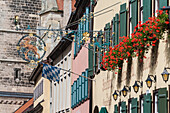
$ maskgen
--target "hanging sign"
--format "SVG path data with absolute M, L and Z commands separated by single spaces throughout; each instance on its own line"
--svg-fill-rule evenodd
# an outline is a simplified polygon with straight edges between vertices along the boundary
M 22 59 L 30 63 L 28 64 L 31 68 L 35 68 L 37 66 L 37 62 L 38 62 L 45 56 L 46 50 L 46 45 L 44 41 L 38 36 L 34 34 L 28 34 L 30 35 L 26 35 L 22 37 L 19 41 L 17 45 L 17 49 L 18 53 Z

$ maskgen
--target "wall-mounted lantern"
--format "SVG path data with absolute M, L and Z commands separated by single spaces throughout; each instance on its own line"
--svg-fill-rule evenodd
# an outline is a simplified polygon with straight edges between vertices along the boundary
M 128 94 L 126 93 L 131 91 L 131 87 L 125 86 L 124 87 L 122 90 L 122 93 L 125 98 L 126 95 Z
M 168 81 L 170 73 L 168 73 L 167 69 L 170 69 L 170 68 L 164 68 L 164 70 L 162 74 L 161 72 L 162 77 L 166 84 L 167 80 Z
M 143 87 L 143 82 L 137 81 L 136 80 L 133 86 L 134 92 L 138 93 L 137 92 L 139 91 L 139 87 L 143 88 L 141 87 Z
M 156 74 L 155 76 L 151 75 L 148 75 L 148 77 L 146 81 L 147 87 L 150 88 L 152 87 L 152 82 L 154 82 L 155 84 L 156 80 Z
M 113 99 L 116 101 L 119 95 L 121 95 L 121 92 L 117 91 L 119 90 L 114 90 L 116 91 L 113 93 Z M 119 94 L 118 95 L 118 93 L 119 93 Z

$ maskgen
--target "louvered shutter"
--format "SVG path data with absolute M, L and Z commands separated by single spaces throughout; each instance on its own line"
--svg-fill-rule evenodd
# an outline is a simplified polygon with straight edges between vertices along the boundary
M 168 111 L 168 106 L 167 99 L 167 95 L 168 91 L 167 93 L 167 88 L 162 88 L 158 90 L 158 112 L 161 113 L 167 113 Z
M 145 23 L 148 19 L 148 18 L 152 16 L 152 0 L 143 0 L 143 23 Z
M 71 108 L 73 108 L 73 85 L 71 85 Z
M 74 81 L 73 86 L 73 107 L 75 107 L 76 103 L 76 99 L 77 101 L 76 96 L 76 83 Z
M 112 47 L 114 47 L 116 43 L 115 32 L 115 17 L 113 17 L 112 26 L 112 40 L 113 42 L 112 45 L 113 43 Z
M 99 65 L 102 61 L 102 57 L 103 57 L 102 53 L 101 49 L 102 51 L 102 40 L 103 40 L 101 36 L 102 32 L 101 30 L 100 33 L 99 41 L 98 41 L 100 46 L 99 49 Z
M 74 40 L 75 40 L 74 45 L 74 59 L 76 57 L 77 51 L 77 33 L 73 34 L 75 35 Z
M 96 73 L 97 61 L 97 45 L 94 44 L 94 70 Z M 94 37 L 94 43 L 98 42 L 97 41 L 96 37 L 95 39 Z
M 131 20 L 132 24 L 132 33 L 134 29 L 134 28 L 138 23 L 138 0 L 131 0 L 131 12 L 132 16 Z
M 117 13 L 115 16 L 115 45 L 118 45 L 119 41 L 119 15 Z
M 150 93 L 146 95 L 144 95 L 144 99 L 143 108 L 144 113 L 152 113 L 152 98 Z
M 81 43 L 80 45 L 81 35 L 81 23 L 79 23 L 78 28 L 78 52 L 80 49 L 80 47 Z
M 118 108 L 117 104 L 115 105 L 114 106 L 114 113 L 118 113 Z
M 166 7 L 168 3 L 168 0 L 159 0 L 159 9 L 163 8 L 164 5 Z
M 106 43 L 109 43 L 110 39 L 110 23 L 107 23 L 105 26 L 105 35 Z M 109 47 L 107 44 L 106 48 L 108 49 Z
M 85 99 L 89 98 L 88 97 L 88 80 L 89 79 L 85 78 Z M 85 73 L 85 77 L 88 77 L 88 69 L 86 69 Z
M 121 113 L 126 113 L 127 111 L 126 106 L 126 102 L 121 102 Z
M 90 18 L 89 13 L 89 7 L 86 7 L 86 29 L 89 34 L 89 21 L 90 19 L 89 16 Z
M 85 79 L 86 78 L 82 77 L 82 100 L 85 100 Z M 82 72 L 82 76 L 85 76 L 85 72 Z
M 79 80 L 79 104 L 81 102 L 82 98 L 82 77 L 80 75 Z
M 131 113 L 137 113 L 138 109 L 137 98 L 133 98 L 131 101 Z
M 77 78 L 76 85 L 76 93 L 77 91 L 76 95 L 77 93 L 76 99 L 77 97 L 76 101 L 76 105 L 80 104 L 79 103 L 79 78 Z
M 92 49 L 93 51 L 93 46 L 90 46 L 93 44 L 89 44 L 88 47 L 89 47 L 88 54 L 89 57 L 88 58 L 89 64 L 88 62 L 89 66 L 89 74 L 88 72 L 89 76 L 92 76 L 93 74 L 93 53 Z
M 120 37 L 128 35 L 127 34 L 127 16 L 126 3 L 125 3 L 121 5 L 120 8 Z

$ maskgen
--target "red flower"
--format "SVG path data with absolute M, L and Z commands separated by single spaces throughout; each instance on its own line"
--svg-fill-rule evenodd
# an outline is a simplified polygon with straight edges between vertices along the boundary
M 155 31 L 159 33 L 161 31 L 157 30 Z
M 169 21 L 164 22 L 167 24 L 169 24 Z
M 127 53 L 128 57 L 131 55 L 128 51 Z
M 145 41 L 148 39 L 144 38 L 144 42 Z
M 155 44 L 152 44 L 152 46 L 155 46 Z
M 123 58 L 120 58 L 120 60 L 123 60 Z
M 147 46 L 150 46 L 150 44 L 147 44 Z

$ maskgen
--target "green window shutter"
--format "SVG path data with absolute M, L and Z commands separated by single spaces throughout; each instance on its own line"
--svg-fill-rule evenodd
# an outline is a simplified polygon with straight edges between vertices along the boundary
M 115 39 L 115 17 L 113 17 L 112 26 L 112 41 L 113 41 L 112 45 L 113 43 L 112 47 L 116 46 L 115 45 L 116 40 Z
M 121 102 L 121 113 L 126 113 L 127 111 L 126 106 L 126 102 Z
M 115 45 L 118 45 L 119 41 L 119 15 L 117 13 L 115 16 Z
M 110 23 L 107 23 L 105 26 L 105 32 L 106 30 L 105 35 L 106 43 L 109 43 L 110 39 Z M 108 49 L 109 47 L 107 44 L 106 48 Z
M 80 44 L 82 44 L 83 31 L 83 22 L 81 18 L 80 27 Z M 80 45 L 80 47 L 81 47 L 81 46 Z
M 88 44 L 88 49 L 89 47 L 88 54 L 88 58 L 89 62 L 88 60 L 89 70 L 89 76 L 92 76 L 93 74 L 93 53 L 92 49 L 93 51 L 93 46 L 90 45 L 92 44 Z
M 152 0 L 143 0 L 143 23 L 145 23 L 148 19 L 148 18 L 152 16 Z
M 99 47 L 99 64 L 98 62 L 99 66 L 102 61 L 102 50 L 101 52 L 102 48 L 102 39 L 104 38 L 101 37 L 102 31 L 100 31 L 100 35 L 98 40 L 99 44 L 101 47 Z
M 76 105 L 79 104 L 79 77 L 76 82 L 76 93 L 77 91 L 76 96 L 77 94 L 76 99 Z
M 77 89 L 76 82 L 74 82 L 74 94 L 73 103 L 73 107 L 75 107 L 77 99 Z
M 71 85 L 71 108 L 73 108 L 73 85 Z
M 138 0 L 131 0 L 131 10 L 130 8 L 131 12 L 131 16 L 132 15 L 131 19 L 132 25 L 132 33 L 134 29 L 134 28 L 138 23 Z
M 78 34 L 74 33 L 75 37 L 74 38 L 75 42 L 74 43 L 74 59 L 77 53 L 77 35 Z
M 82 77 L 82 100 L 85 100 L 85 79 L 86 78 Z M 85 76 L 85 72 L 82 72 L 82 76 Z
M 88 97 L 88 80 L 89 79 L 85 78 L 85 99 L 89 98 Z M 85 73 L 85 77 L 88 77 L 88 69 L 86 69 Z
M 126 3 L 125 3 L 121 5 L 120 8 L 120 37 L 122 37 L 127 35 L 127 16 Z
M 90 19 L 89 16 L 90 18 L 89 13 L 89 7 L 86 7 L 86 30 L 89 31 L 89 21 Z
M 82 77 L 80 75 L 79 80 L 79 104 L 81 102 L 82 98 Z
M 78 50 L 79 52 L 81 45 L 80 47 L 81 43 L 80 45 L 81 35 L 81 30 L 80 32 L 81 28 L 81 23 L 79 23 L 78 28 L 78 44 L 79 42 L 78 46 Z
M 146 95 L 144 95 L 144 99 L 143 108 L 144 113 L 152 113 L 152 98 L 150 93 Z
M 168 91 L 167 93 L 167 88 L 162 88 L 158 90 L 158 112 L 161 113 L 167 113 L 168 111 L 168 106 L 167 99 L 167 95 Z
M 137 110 L 138 112 L 138 107 L 137 98 L 133 98 L 131 101 L 131 113 L 138 113 Z
M 97 45 L 94 44 L 94 72 L 96 72 L 97 62 Z M 96 37 L 95 39 L 94 37 L 94 43 L 98 42 L 97 41 Z
M 114 106 L 114 113 L 118 113 L 118 107 L 116 103 Z
M 162 7 L 163 8 L 164 5 L 166 7 L 168 3 L 168 0 L 159 0 L 159 11 Z

